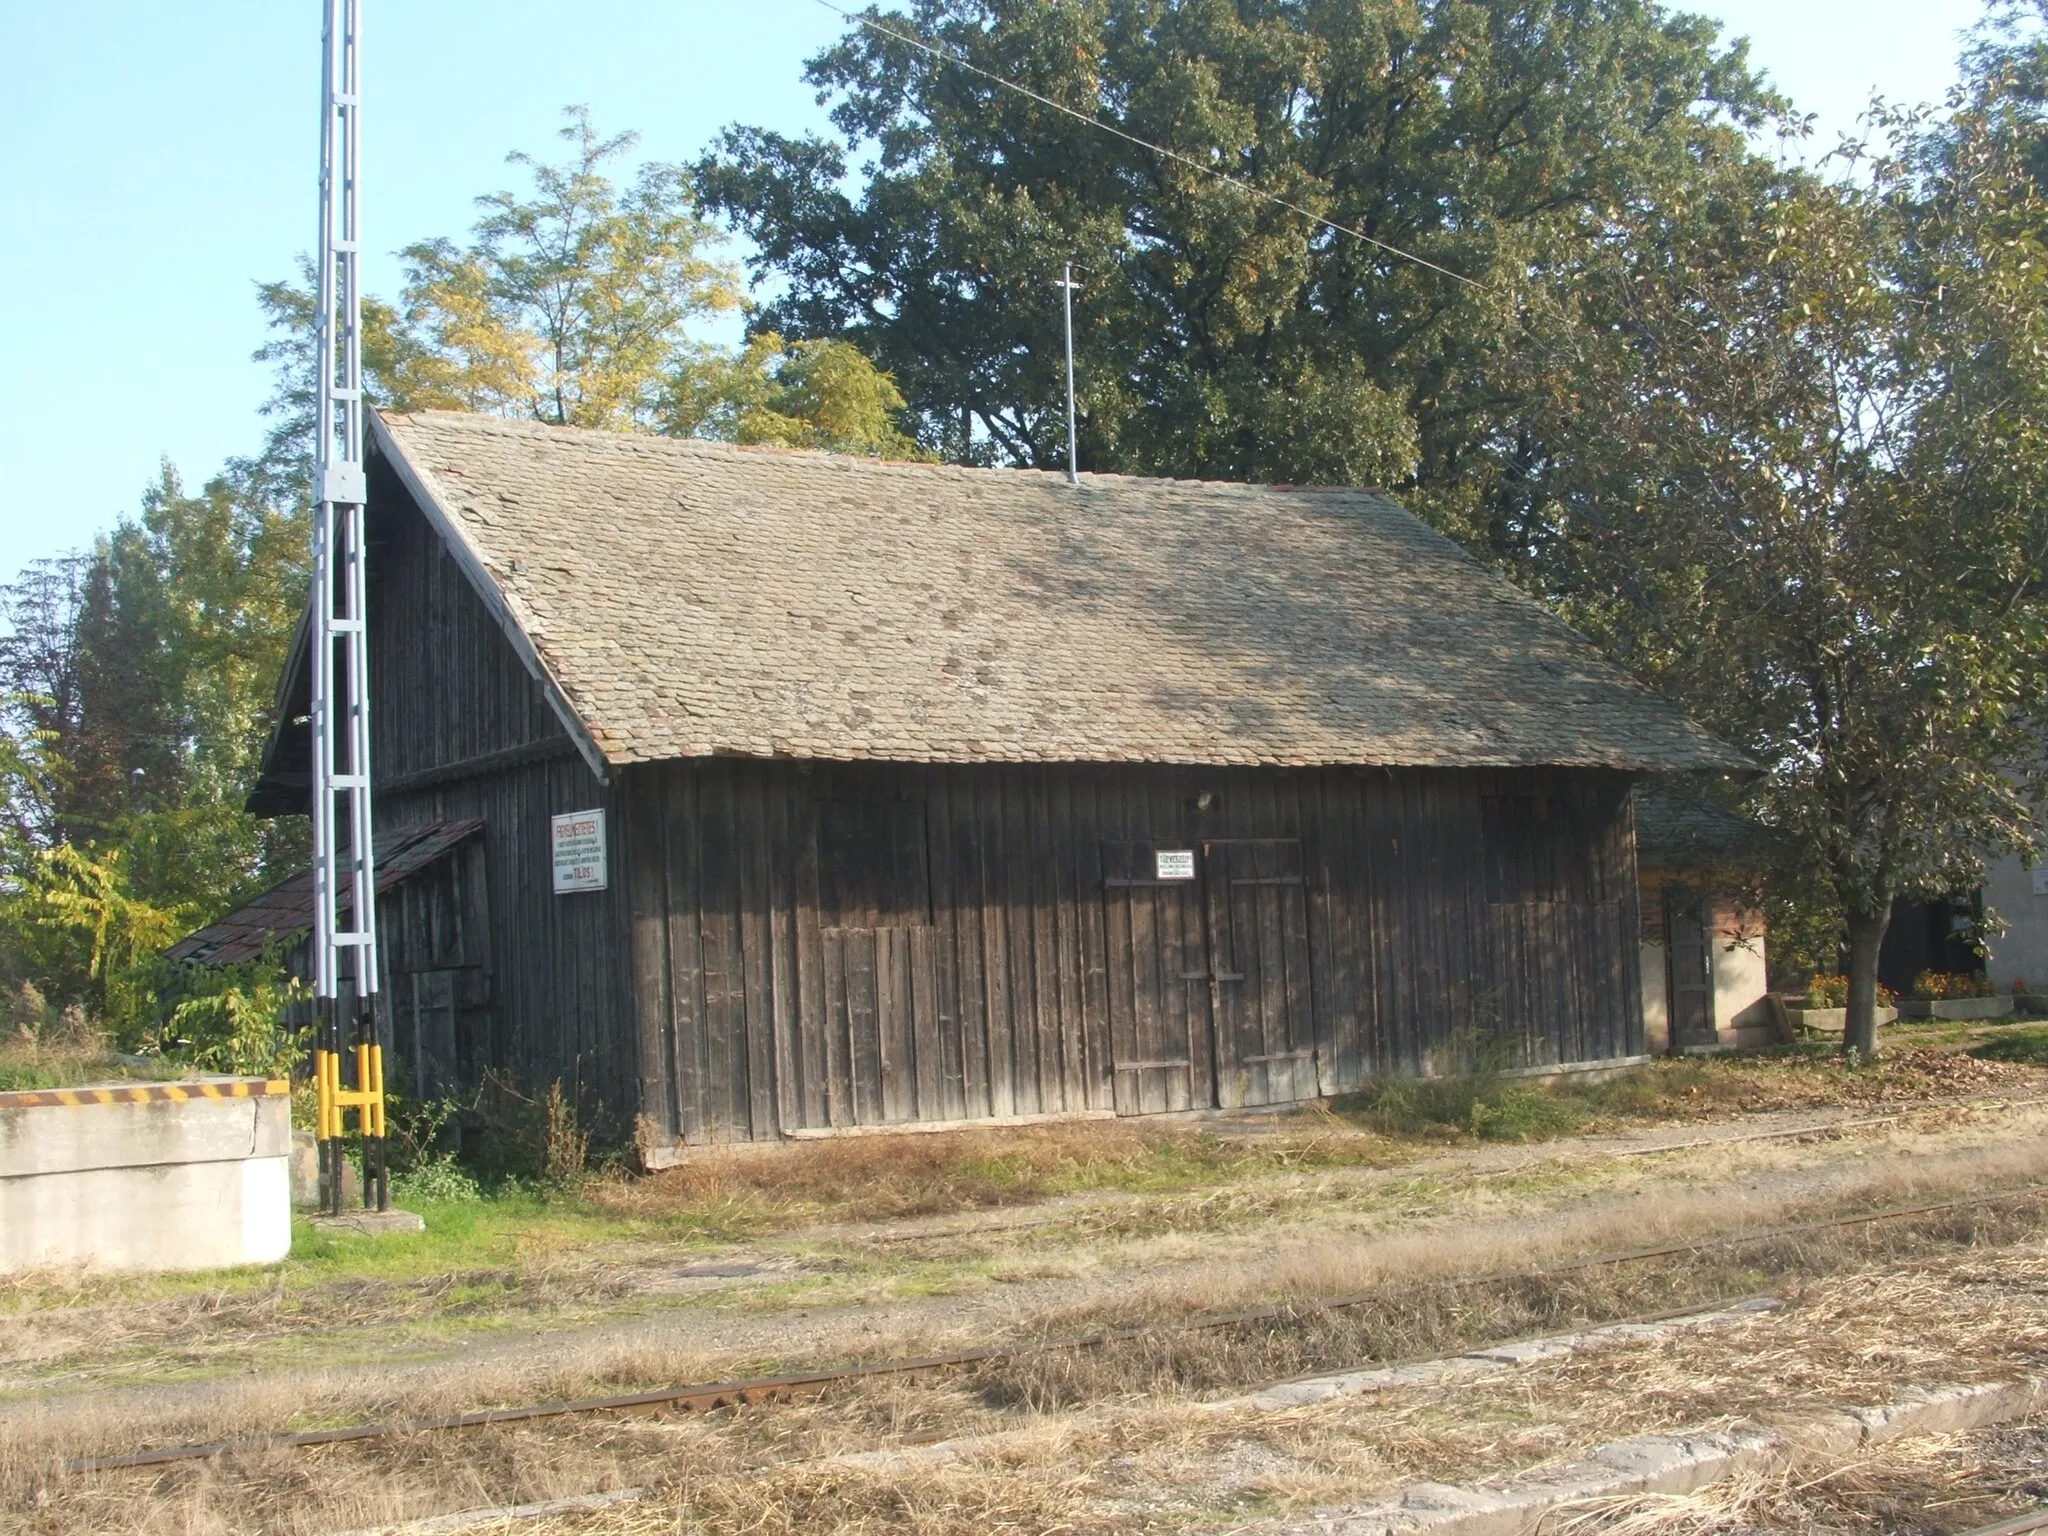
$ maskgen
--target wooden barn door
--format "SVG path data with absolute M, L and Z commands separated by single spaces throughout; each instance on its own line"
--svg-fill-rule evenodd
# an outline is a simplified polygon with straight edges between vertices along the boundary
M 1204 847 L 1217 1057 L 1218 1102 L 1227 1107 L 1285 1104 L 1314 1097 L 1318 1091 L 1310 984 L 1308 926 L 1302 845 L 1295 839 L 1211 840 Z
M 1215 1073 L 1211 1045 L 1209 968 L 1198 855 L 1192 843 L 1111 842 L 1103 845 L 1108 937 L 1107 963 L 1115 1110 L 1122 1115 L 1212 1107 L 1215 1103 Z
M 939 982 L 939 953 L 931 907 L 927 810 L 923 801 L 832 800 L 818 806 L 817 861 L 830 1092 L 842 1102 L 834 1123 L 868 1126 L 948 1119 L 961 1114 L 957 1046 L 949 1066 L 944 1042 L 959 1032 L 949 1013 L 950 991 Z
M 1699 894 L 1683 886 L 1665 887 L 1667 948 L 1669 971 L 1668 1003 L 1672 1045 L 1675 1050 L 1714 1045 L 1718 1039 L 1714 1018 L 1714 1001 L 1711 968 L 1711 931 Z

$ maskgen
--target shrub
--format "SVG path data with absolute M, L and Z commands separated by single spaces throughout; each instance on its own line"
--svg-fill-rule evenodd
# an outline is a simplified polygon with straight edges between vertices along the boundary
M 1993 995 L 1994 989 L 1988 976 L 1980 973 L 1951 973 L 1928 970 L 1916 977 L 1908 995 L 1916 1000 L 1935 1001 L 1969 999 Z
M 23 981 L 7 1000 L 6 1021 L 12 1031 L 24 1040 L 32 1042 L 39 1040 L 50 1019 L 50 1010 L 43 993 L 30 981 Z
M 483 1191 L 477 1180 L 450 1155 L 437 1155 L 419 1162 L 410 1170 L 392 1174 L 393 1198 L 403 1203 L 427 1203 L 450 1204 L 475 1202 L 483 1199 Z
M 310 1024 L 294 1026 L 288 1018 L 293 1007 L 310 999 L 305 985 L 287 975 L 281 958 L 271 952 L 257 959 L 237 965 L 188 969 L 182 977 L 182 998 L 173 1008 L 164 1030 L 164 1052 L 204 1070 L 228 1074 L 288 1078 L 307 1056 Z
M 1813 1008 L 1841 1008 L 1847 1005 L 1849 985 L 1847 976 L 1838 974 L 1822 974 L 1812 977 L 1808 988 L 1807 1006 Z M 1877 988 L 1877 1006 L 1886 1008 L 1896 1005 L 1896 994 L 1889 988 L 1879 984 Z
M 1848 989 L 1848 980 L 1846 976 L 1837 974 L 1817 974 L 1810 980 L 1808 992 L 1808 1006 L 1818 1009 L 1846 1007 Z
M 551 1085 L 542 1102 L 543 1117 L 539 1172 L 543 1186 L 565 1193 L 579 1187 L 588 1171 L 589 1132 L 580 1127 L 574 1104 L 564 1092 L 562 1084 L 558 1078 Z

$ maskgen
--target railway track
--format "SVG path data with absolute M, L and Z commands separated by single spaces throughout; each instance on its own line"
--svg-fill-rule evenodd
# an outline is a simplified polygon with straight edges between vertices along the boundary
M 634 1393 L 564 1400 L 433 1417 L 369 1423 L 147 1449 L 67 1460 L 69 1473 L 103 1472 L 281 1449 L 306 1448 L 654 1407 L 700 1412 L 814 1395 L 835 1386 L 882 1378 L 950 1371 L 1064 1352 L 1097 1350 L 1122 1343 L 1300 1320 L 1387 1302 L 1417 1293 L 1542 1280 L 1601 1268 L 1782 1240 L 1813 1234 L 2016 1202 L 2048 1195 L 2048 1184 L 2034 1184 L 1990 1194 L 1897 1207 L 1809 1222 L 1748 1229 L 1658 1246 L 1608 1252 L 1545 1266 L 1405 1284 L 1315 1300 L 1208 1316 L 1185 1322 L 1107 1330 L 1064 1338 L 769 1376 L 670 1386 Z M 1697 1302 L 1681 1311 L 1694 1312 L 1713 1302 Z
M 2042 1509 L 1965 1533 L 1965 1536 L 2022 1536 L 2026 1533 L 2048 1530 L 2048 1509 Z

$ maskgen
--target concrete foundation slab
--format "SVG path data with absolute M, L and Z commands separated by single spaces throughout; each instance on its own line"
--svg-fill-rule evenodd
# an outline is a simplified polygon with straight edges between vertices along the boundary
M 210 1268 L 279 1261 L 290 1247 L 289 1085 L 260 1079 L 210 1078 L 176 1083 L 95 1085 L 72 1089 L 0 1093 L 0 1272 L 77 1267 L 154 1270 Z
M 311 1223 L 318 1231 L 343 1232 L 359 1235 L 380 1235 L 423 1232 L 426 1226 L 424 1218 L 416 1213 L 394 1208 L 386 1211 L 363 1209 L 345 1210 L 340 1216 L 326 1215 L 314 1217 Z

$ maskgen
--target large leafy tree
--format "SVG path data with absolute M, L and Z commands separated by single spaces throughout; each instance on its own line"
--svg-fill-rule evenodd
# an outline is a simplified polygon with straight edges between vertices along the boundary
M 524 416 L 557 424 L 623 429 L 652 426 L 664 380 L 686 362 L 687 326 L 705 317 L 740 307 L 743 296 L 731 269 L 710 257 L 721 236 L 700 218 L 694 187 L 680 168 L 650 163 L 623 189 L 604 170 L 635 141 L 631 134 L 601 138 L 582 109 L 573 109 L 561 135 L 573 148 L 568 162 L 556 166 L 514 153 L 533 178 L 531 195 L 502 192 L 478 199 L 482 212 L 467 246 L 442 237 L 407 247 L 403 322 L 414 348 L 396 382 L 413 404 Z
M 1560 314 L 1510 386 L 1529 393 L 1535 427 L 1555 446 L 1541 477 L 1550 542 L 1538 575 L 1577 618 L 1764 766 L 1755 807 L 1778 830 L 1793 879 L 1820 893 L 1847 930 L 1851 1050 L 1873 1054 L 1877 961 L 1895 894 L 1947 894 L 1977 884 L 1985 855 L 2034 846 L 2026 783 L 2042 760 L 2039 727 L 2048 697 L 2048 371 L 2048 207 L 2029 172 L 2030 135 L 2014 132 L 2003 76 L 1983 74 L 1941 119 L 1877 115 L 1875 148 L 1847 152 L 1839 177 L 1777 176 L 1762 219 L 1752 175 L 1638 215 L 1587 251 L 1571 314 Z
M 218 910 L 273 877 L 303 851 L 299 829 L 257 821 L 240 809 L 269 718 L 271 695 L 303 594 L 304 520 L 253 492 L 245 474 L 225 473 L 193 493 L 166 466 L 136 519 L 124 521 L 87 554 L 33 568 L 0 593 L 9 627 L 0 651 L 9 824 L 0 879 L 0 925 L 16 969 L 27 969 L 55 998 L 88 1000 L 114 1028 L 133 1034 L 149 992 L 134 974 L 137 958 L 183 921 Z
M 609 168 L 635 142 L 631 134 L 602 138 L 579 108 L 561 132 L 572 153 L 559 165 L 514 153 L 532 181 L 526 193 L 504 190 L 479 198 L 480 215 L 465 244 L 443 236 L 406 248 L 407 281 L 397 305 L 366 297 L 363 308 L 363 357 L 367 398 L 382 407 L 459 409 L 547 422 L 903 457 L 920 451 L 900 427 L 906 403 L 893 382 L 854 346 L 829 339 L 792 342 L 765 331 L 734 350 L 705 345 L 692 334 L 699 321 L 749 305 L 734 269 L 711 258 L 722 236 L 702 220 L 692 176 L 678 167 L 646 163 L 622 187 Z M 258 295 L 277 335 L 257 356 L 279 369 L 267 449 L 249 472 L 276 480 L 278 494 L 303 501 L 314 428 L 316 364 L 311 270 L 298 281 L 266 284 Z
M 772 332 L 761 332 L 733 355 L 707 349 L 669 377 L 660 413 L 663 430 L 673 435 L 903 459 L 928 458 L 929 454 L 900 428 L 906 403 L 892 380 L 849 343 L 831 339 L 791 342 Z
M 1524 339 L 1524 313 L 1547 304 L 1552 273 L 1624 208 L 1669 201 L 1719 162 L 1749 157 L 1745 132 L 1781 110 L 1709 23 L 1636 0 L 1347 0 L 917 0 L 908 13 L 877 11 L 809 65 L 808 78 L 833 99 L 837 139 L 734 128 L 698 169 L 706 200 L 754 240 L 756 272 L 785 284 L 762 324 L 796 336 L 851 339 L 899 381 L 925 443 L 956 458 L 1051 465 L 1064 453 L 1058 273 L 1068 258 L 1083 268 L 1077 322 L 1083 462 L 1106 469 L 1290 481 L 1404 483 L 1475 540 L 1514 550 L 1543 445 L 1528 438 L 1495 365 Z M 1164 156 L 992 82 L 979 68 L 1174 152 Z

